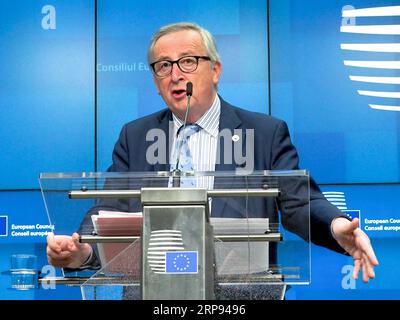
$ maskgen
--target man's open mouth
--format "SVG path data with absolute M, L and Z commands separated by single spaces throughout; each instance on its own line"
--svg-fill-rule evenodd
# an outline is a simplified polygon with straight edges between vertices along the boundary
M 177 90 L 172 90 L 172 95 L 177 98 L 179 98 L 183 96 L 185 96 L 186 92 L 186 90 L 182 89 L 175 89 Z

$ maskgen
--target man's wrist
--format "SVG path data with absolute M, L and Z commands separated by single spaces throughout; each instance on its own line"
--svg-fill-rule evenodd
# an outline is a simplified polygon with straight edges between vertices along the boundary
M 335 235 L 334 228 L 334 223 L 338 221 L 336 220 L 342 218 L 344 219 L 351 222 L 352 220 L 348 217 L 344 215 L 342 216 L 338 216 L 333 219 L 330 226 L 330 230 L 333 238 L 336 240 L 337 240 L 336 233 Z
M 338 242 L 340 246 L 344 249 L 344 248 L 341 244 L 341 243 L 338 239 L 334 231 L 334 225 L 335 221 L 336 223 L 338 222 L 337 220 L 341 218 L 350 222 L 352 221 L 352 219 L 346 216 L 338 216 L 333 219 L 331 223 L 330 230 L 333 238 Z M 350 254 L 345 250 L 343 250 L 345 251 L 341 253 L 348 256 L 350 256 Z

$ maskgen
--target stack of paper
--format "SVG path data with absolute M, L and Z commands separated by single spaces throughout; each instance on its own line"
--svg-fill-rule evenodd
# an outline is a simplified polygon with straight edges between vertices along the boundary
M 214 218 L 210 218 L 210 222 L 213 227 L 215 235 L 221 235 L 230 234 L 235 235 L 258 234 L 263 234 L 269 230 L 269 219 L 267 218 Z
M 92 215 L 92 220 L 95 232 L 100 236 L 140 236 L 141 234 L 143 220 L 143 216 L 141 212 L 128 212 L 106 211 L 99 210 L 98 215 Z M 103 267 L 113 262 L 115 266 L 124 262 L 122 260 L 119 264 L 116 257 L 130 246 L 132 246 L 131 250 L 137 251 L 137 255 L 140 256 L 140 241 L 138 240 L 135 246 L 132 242 L 126 243 L 98 243 L 98 250 L 100 257 L 101 263 Z M 138 247 L 135 249 L 132 247 Z
M 143 218 L 142 212 L 126 212 L 106 211 L 100 210 L 97 215 L 92 215 L 92 220 L 94 227 L 96 233 L 101 236 L 139 236 L 141 233 Z

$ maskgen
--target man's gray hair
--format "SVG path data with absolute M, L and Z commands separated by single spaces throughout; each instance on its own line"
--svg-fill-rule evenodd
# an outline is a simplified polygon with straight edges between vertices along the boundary
M 213 35 L 209 31 L 194 23 L 188 22 L 180 22 L 178 23 L 170 24 L 162 27 L 156 32 L 151 41 L 148 51 L 148 64 L 152 63 L 153 53 L 154 47 L 156 43 L 162 36 L 180 31 L 187 30 L 192 30 L 198 32 L 202 38 L 203 44 L 212 62 L 220 62 L 220 58 L 217 50 L 215 41 Z

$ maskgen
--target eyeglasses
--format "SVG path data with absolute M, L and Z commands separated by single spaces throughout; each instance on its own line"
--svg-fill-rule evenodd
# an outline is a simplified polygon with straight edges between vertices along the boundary
M 155 74 L 159 77 L 164 77 L 169 76 L 172 72 L 173 64 L 177 64 L 179 68 L 182 72 L 189 73 L 194 72 L 197 68 L 199 59 L 202 59 L 210 61 L 211 59 L 206 56 L 184 56 L 175 61 L 167 60 L 162 60 L 154 62 L 150 64 Z

